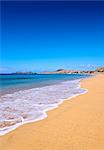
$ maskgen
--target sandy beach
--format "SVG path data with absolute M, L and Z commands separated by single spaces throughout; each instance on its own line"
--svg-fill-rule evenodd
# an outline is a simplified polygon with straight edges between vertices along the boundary
M 95 75 L 97 76 L 82 81 L 81 83 L 81 87 L 89 90 L 88 91 L 87 93 L 76 97 L 66 101 L 57 108 L 52 110 L 47 113 L 48 117 L 44 120 L 33 123 L 28 123 L 5 135 L 0 137 L 0 150 L 104 150 L 104 75 Z

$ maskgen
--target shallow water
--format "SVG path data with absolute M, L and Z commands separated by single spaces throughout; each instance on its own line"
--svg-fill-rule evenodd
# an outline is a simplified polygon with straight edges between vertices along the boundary
M 9 93 L 9 94 L 14 92 L 17 91 L 25 89 L 31 89 L 29 88 L 39 87 L 55 84 L 57 84 L 63 81 L 65 81 L 77 79 L 86 77 L 89 75 L 75 74 L 58 74 L 42 75 L 43 74 L 39 75 L 34 75 L 36 74 L 32 75 L 33 74 L 29 75 L 22 75 L 16 74 L 18 75 L 0 75 L 0 95 L 6 94 Z
M 46 111 L 47 111 L 56 107 L 66 99 L 77 95 L 82 94 L 86 92 L 86 90 L 80 88 L 80 78 L 82 78 L 82 76 L 77 79 L 78 78 L 77 76 L 75 81 L 75 75 L 73 79 L 70 76 L 70 80 L 60 80 L 64 82 L 55 82 L 58 84 L 51 84 L 46 86 L 46 83 L 44 86 L 38 87 L 35 86 L 34 88 L 24 90 L 20 90 L 10 94 L 6 94 L 0 97 L 0 107 L 1 105 L 0 112 L 0 135 L 3 135 L 9 132 L 19 126 L 25 123 L 40 120 L 46 117 Z

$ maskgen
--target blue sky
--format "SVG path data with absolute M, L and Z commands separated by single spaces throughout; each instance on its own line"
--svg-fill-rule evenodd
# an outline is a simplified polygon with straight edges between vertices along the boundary
M 104 65 L 104 2 L 70 2 L 72 1 L 66 2 L 40 2 L 30 1 L 32 2 L 26 1 L 22 2 L 20 1 L 16 2 L 14 1 L 8 2 L 4 1 L 6 2 L 2 2 L 2 34 L 1 58 L 0 67 L 1 65 L 0 71 L 3 72 L 26 71 L 31 71 L 54 70 L 59 68 L 74 69 L 94 69 L 95 67 Z

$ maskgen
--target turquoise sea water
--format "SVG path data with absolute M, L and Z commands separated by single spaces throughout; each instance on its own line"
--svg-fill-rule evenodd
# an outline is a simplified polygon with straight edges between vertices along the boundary
M 46 75 L 40 74 L 42 75 L 0 75 L 0 93 L 4 92 L 8 92 L 14 90 L 18 90 L 23 88 L 25 89 L 29 88 L 38 87 L 54 84 L 59 83 L 63 81 L 78 79 L 88 77 L 88 75 L 76 74 L 56 74 Z
M 0 78 L 0 90 L 1 94 L 0 99 L 0 135 L 3 135 L 15 129 L 19 126 L 26 123 L 40 120 L 46 118 L 47 116 L 46 112 L 51 109 L 55 108 L 66 99 L 69 99 L 75 96 L 82 94 L 83 94 L 88 91 L 87 90 L 80 87 L 80 80 L 83 78 L 89 77 L 89 75 L 69 74 L 65 75 L 59 74 L 55 75 L 1 75 Z

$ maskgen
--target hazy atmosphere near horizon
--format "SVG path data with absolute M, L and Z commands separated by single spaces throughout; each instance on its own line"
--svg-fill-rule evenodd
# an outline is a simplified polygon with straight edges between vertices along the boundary
M 53 1 L 49 2 L 49 1 L 44 2 L 44 1 L 39 2 L 33 1 L 1 1 L 1 19 L 2 31 L 1 38 L 2 38 L 1 45 L 1 54 L 0 69 L 0 73 L 6 73 L 18 71 L 32 71 L 36 72 L 46 70 L 54 70 L 60 68 L 71 69 L 92 70 L 99 66 L 104 66 L 104 1 L 94 1 L 92 2 L 88 1 L 84 2 L 84 1 L 77 2 L 65 1 L 67 2 L 59 1 Z

